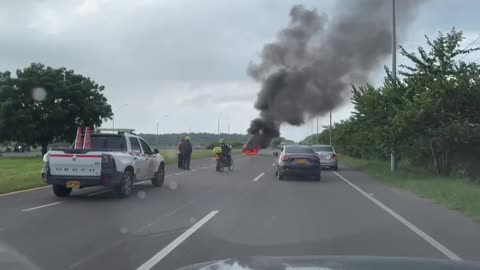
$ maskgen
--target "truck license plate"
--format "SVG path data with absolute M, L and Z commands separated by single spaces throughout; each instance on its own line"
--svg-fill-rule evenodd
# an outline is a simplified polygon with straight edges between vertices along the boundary
M 67 181 L 66 183 L 66 187 L 69 188 L 79 189 L 80 187 L 80 181 Z

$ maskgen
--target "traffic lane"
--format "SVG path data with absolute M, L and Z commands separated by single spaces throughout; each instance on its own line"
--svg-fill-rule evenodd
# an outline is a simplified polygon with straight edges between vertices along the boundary
M 169 214 L 191 203 L 190 199 L 209 192 L 197 186 L 193 192 L 188 187 L 181 184 L 180 175 L 167 183 L 176 183 L 176 189 L 165 188 L 161 189 L 145 186 L 138 186 L 133 197 L 123 200 L 119 200 L 108 194 L 103 194 L 97 197 L 90 198 L 84 197 L 74 197 L 67 200 L 65 204 L 21 214 L 1 221 L 3 229 L 1 239 L 7 242 L 18 250 L 24 253 L 27 258 L 33 258 L 37 264 L 42 266 L 46 269 L 64 269 L 82 258 L 117 244 L 119 240 L 124 238 L 123 234 L 147 225 L 160 218 L 168 218 Z M 61 258 L 53 262 L 50 258 L 52 253 Z
M 342 181 L 331 172 L 325 170 L 321 182 L 306 180 L 297 180 L 279 181 L 274 176 L 273 168 L 259 181 L 255 183 L 255 189 L 246 192 L 231 194 L 228 199 L 222 200 L 219 214 L 157 265 L 154 269 L 175 269 L 179 267 L 204 261 L 246 256 L 267 256 L 340 255 L 406 256 L 444 258 L 444 255 L 391 216 Z
M 60 201 L 64 202 L 64 199 L 55 197 L 49 185 L 32 190 L 7 194 L 0 194 L 0 216 L 5 216 L 14 214 L 19 210 L 28 209 L 33 207 L 45 205 Z M 74 190 L 72 193 L 72 197 L 88 195 L 103 191 L 109 189 L 104 187 L 92 187 L 79 190 Z M 194 171 L 202 169 L 206 169 L 214 163 L 214 160 L 209 159 L 192 160 L 191 168 Z M 188 172 L 177 168 L 176 164 L 166 166 L 166 174 L 169 175 L 181 174 Z M 243 159 L 243 156 L 235 154 L 234 159 Z M 38 182 L 42 181 L 40 175 L 41 168 L 39 168 L 39 177 Z
M 408 220 L 411 220 L 416 226 L 447 247 L 462 258 L 466 260 L 471 260 L 480 261 L 480 254 L 478 251 L 480 248 L 480 225 L 458 211 L 448 209 L 435 203 L 429 199 L 419 197 L 411 192 L 401 189 L 388 186 L 378 181 L 364 173 L 348 168 L 340 168 L 338 172 L 353 183 L 383 202 L 386 205 Z
M 166 248 L 166 244 L 164 240 L 158 241 L 157 237 L 173 228 L 177 228 L 179 233 L 185 233 L 185 231 L 193 226 L 207 214 L 217 209 L 220 204 L 230 200 L 231 194 L 236 193 L 242 193 L 247 189 L 253 190 L 254 186 L 253 179 L 262 171 L 264 167 L 271 165 L 270 161 L 264 164 L 253 158 L 239 164 L 234 171 L 222 173 L 216 173 L 213 168 L 207 172 L 210 172 L 209 178 L 218 183 L 209 193 L 203 196 L 188 206 L 180 209 L 170 216 L 168 220 L 163 219 L 159 219 L 146 226 L 146 229 L 136 233 L 121 244 L 111 248 L 102 253 L 91 258 L 74 269 L 112 268 L 121 269 L 134 269 L 147 261 L 157 252 Z M 193 175 L 189 181 L 199 182 L 207 179 L 201 179 Z M 120 258 L 129 257 L 128 262 L 116 261 Z M 138 260 L 136 265 L 129 263 L 133 260 Z M 113 258 L 115 260 L 112 265 Z
M 119 200 L 106 193 L 91 197 L 83 196 L 74 196 L 68 199 L 62 204 L 6 218 L 1 221 L 4 229 L 1 233 L 1 239 L 21 252 L 37 264 L 46 269 L 62 269 L 74 265 L 81 266 L 84 261 L 82 258 L 88 258 L 93 254 L 101 253 L 121 244 L 129 233 L 135 233 L 144 227 L 159 222 L 163 224 L 162 231 L 173 231 L 183 227 L 172 221 L 171 217 L 181 210 L 208 196 L 217 184 L 228 184 L 228 181 L 220 181 L 212 166 L 207 169 L 194 172 L 187 172 L 181 175 L 169 177 L 166 181 L 164 188 L 155 188 L 149 185 L 138 185 L 133 197 L 123 200 Z M 49 259 L 53 253 L 59 258 L 54 261 Z M 242 167 L 241 160 L 236 165 Z M 210 167 L 215 162 L 210 162 Z M 191 215 L 185 220 L 190 220 Z

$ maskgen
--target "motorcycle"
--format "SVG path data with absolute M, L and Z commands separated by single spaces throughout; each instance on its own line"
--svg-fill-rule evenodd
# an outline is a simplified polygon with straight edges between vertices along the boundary
M 226 168 L 228 168 L 229 171 L 233 170 L 234 166 L 233 160 L 230 155 L 229 157 L 228 155 L 228 159 L 226 155 L 225 156 L 220 152 L 216 151 L 215 153 L 216 165 L 216 171 L 219 172 L 224 172 L 222 171 Z

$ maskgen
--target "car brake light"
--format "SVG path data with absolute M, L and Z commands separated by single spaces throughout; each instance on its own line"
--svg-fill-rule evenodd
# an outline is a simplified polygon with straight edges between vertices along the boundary
M 288 161 L 291 159 L 287 156 L 284 156 L 280 159 L 283 161 Z

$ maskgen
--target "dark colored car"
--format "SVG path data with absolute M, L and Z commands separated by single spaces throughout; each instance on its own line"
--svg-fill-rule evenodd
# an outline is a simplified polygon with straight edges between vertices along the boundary
M 29 152 L 31 151 L 30 147 L 26 145 L 22 145 L 18 144 L 17 146 L 16 144 L 13 151 L 16 152 Z
M 329 256 L 302 256 L 298 257 L 250 257 L 235 259 L 231 259 L 208 262 L 184 267 L 177 270 L 287 270 L 300 269 L 305 270 L 309 269 L 322 270 L 409 270 L 445 270 L 449 269 L 466 270 L 476 270 L 480 269 L 480 264 L 473 262 L 461 262 L 443 259 L 437 259 L 398 257 L 383 257 Z
M 277 170 L 276 174 L 279 180 L 283 180 L 284 177 L 289 176 L 306 176 L 314 178 L 315 180 L 320 181 L 321 177 L 321 172 L 320 159 L 312 148 L 308 146 L 300 145 L 285 145 L 281 150 L 281 152 L 274 152 L 274 156 L 278 156 L 277 165 Z

